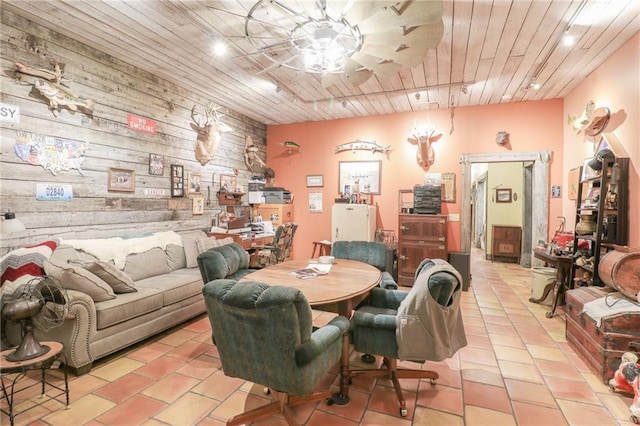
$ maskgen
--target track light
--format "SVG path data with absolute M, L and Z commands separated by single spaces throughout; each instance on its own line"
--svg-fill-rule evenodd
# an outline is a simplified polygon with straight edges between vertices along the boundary
M 421 96 L 419 92 L 416 92 L 415 94 L 415 98 L 416 100 L 420 100 Z
M 532 81 L 529 87 L 534 90 L 539 90 L 541 86 L 541 84 L 536 81 Z
M 343 108 L 346 108 L 347 107 L 347 103 L 348 102 L 344 101 L 342 103 Z
M 464 95 L 468 94 L 468 89 L 466 85 L 463 85 L 461 89 L 461 91 Z
M 282 91 L 282 87 L 279 85 L 277 85 L 275 89 L 276 93 L 278 93 Z

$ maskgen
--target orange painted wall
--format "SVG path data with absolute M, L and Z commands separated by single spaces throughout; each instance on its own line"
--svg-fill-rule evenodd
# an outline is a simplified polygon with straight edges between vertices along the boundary
M 423 184 L 425 171 L 416 164 L 416 147 L 407 141 L 408 133 L 415 119 L 430 120 L 444 135 L 435 145 L 435 162 L 427 173 L 455 172 L 456 176 L 456 203 L 443 203 L 443 214 L 460 213 L 461 177 L 459 155 L 463 153 L 501 153 L 508 149 L 495 144 L 495 138 L 497 131 L 509 131 L 512 151 L 553 150 L 551 165 L 551 184 L 561 184 L 564 173 L 562 168 L 564 115 L 562 100 L 552 100 L 457 108 L 452 124 L 449 109 L 433 110 L 327 121 L 267 126 L 267 164 L 276 171 L 275 186 L 285 187 L 294 194 L 294 220 L 300 224 L 295 239 L 294 258 L 310 257 L 313 240 L 330 239 L 331 208 L 338 193 L 338 165 L 340 161 L 382 160 L 381 195 L 374 196 L 374 203 L 378 205 L 377 227 L 397 231 L 398 190 L 412 188 L 414 184 Z M 391 151 L 387 158 L 380 153 L 374 154 L 362 151 L 334 153 L 336 145 L 352 141 L 356 139 L 374 141 L 383 146 L 390 145 Z M 323 213 L 310 213 L 308 207 L 308 191 L 318 189 L 323 191 Z M 460 250 L 460 222 L 450 222 L 448 230 L 449 237 L 448 250 L 455 251 Z M 306 188 L 306 177 L 310 174 L 324 176 L 324 188 Z M 561 215 L 562 204 L 560 199 L 551 199 L 550 218 Z M 301 151 L 289 153 L 282 143 L 290 139 L 301 145 Z M 449 134 L 453 124 L 454 132 Z M 343 108 L 337 103 L 335 108 Z
M 605 131 L 615 134 L 627 152 L 630 159 L 629 182 L 629 227 L 628 246 L 640 247 L 640 227 L 637 223 L 640 219 L 640 151 L 640 33 L 638 33 L 614 53 L 607 61 L 591 74 L 565 98 L 564 116 L 581 113 L 589 100 L 593 100 L 596 107 L 608 107 L 613 115 Z M 583 159 L 593 156 L 594 143 L 584 140 L 583 134 L 577 135 L 568 125 L 564 129 L 565 152 L 563 169 L 567 171 L 583 164 Z M 575 222 L 575 202 L 567 200 L 563 204 L 563 212 L 567 219 L 568 229 L 573 229 Z M 565 186 L 567 177 L 565 172 Z

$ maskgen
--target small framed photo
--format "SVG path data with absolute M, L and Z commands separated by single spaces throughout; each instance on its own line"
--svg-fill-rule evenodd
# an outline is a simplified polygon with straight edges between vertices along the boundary
M 197 195 L 201 194 L 202 180 L 202 176 L 200 173 L 188 172 L 188 181 L 187 194 Z
M 561 196 L 561 189 L 560 185 L 552 185 L 552 190 L 551 192 L 552 198 L 560 198 Z
M 221 174 L 220 177 L 220 190 L 222 191 L 231 192 L 235 192 L 235 191 L 237 187 L 237 179 L 235 175 L 231 175 Z
M 306 186 L 309 187 L 323 187 L 323 175 L 307 175 L 306 178 Z
M 123 192 L 135 192 L 135 174 L 134 170 L 115 168 L 109 168 L 108 177 L 108 191 Z
M 496 191 L 496 202 L 499 203 L 511 203 L 512 201 L 512 189 L 510 188 L 497 188 Z
M 164 169 L 164 156 L 157 154 L 149 154 L 149 175 L 163 175 Z
M 195 215 L 202 215 L 204 212 L 204 197 L 194 197 L 192 200 L 192 214 Z

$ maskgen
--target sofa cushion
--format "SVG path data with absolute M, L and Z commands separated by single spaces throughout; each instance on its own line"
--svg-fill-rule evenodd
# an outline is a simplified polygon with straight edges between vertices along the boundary
M 132 293 L 120 294 L 114 299 L 96 303 L 97 329 L 100 330 L 118 324 L 159 309 L 163 307 L 163 298 L 162 291 L 154 288 L 138 288 L 136 293 Z
M 34 245 L 13 250 L 8 253 L 0 259 L 0 295 L 8 295 L 12 294 L 21 286 L 27 283 L 35 277 L 44 275 L 44 262 L 49 259 L 58 244 L 57 241 L 51 240 Z
M 206 233 L 202 231 L 191 231 L 180 235 L 182 235 L 183 246 L 186 258 L 186 262 L 187 268 L 194 268 L 198 266 L 196 259 L 199 253 L 196 242 L 198 239 L 207 237 Z
M 172 244 L 168 244 L 166 248 L 167 262 L 169 269 L 173 271 L 188 267 L 187 266 L 185 252 L 183 245 Z
M 115 294 L 129 293 L 136 291 L 135 285 L 132 279 L 123 272 L 119 270 L 111 263 L 98 261 L 80 264 L 83 268 L 96 275 L 113 288 Z
M 163 248 L 157 247 L 141 253 L 133 254 L 128 255 L 126 261 L 123 272 L 129 276 L 133 281 L 137 281 L 146 278 L 164 274 L 171 272 L 168 264 L 166 252 Z
M 48 260 L 44 264 L 45 273 L 57 279 L 63 288 L 79 291 L 88 295 L 96 302 L 112 299 L 116 297 L 112 288 L 101 279 L 94 274 L 86 270 L 80 266 L 68 263 L 64 264 L 56 264 Z
M 217 239 L 213 237 L 207 237 L 205 238 L 200 238 L 196 240 L 196 246 L 198 250 L 198 254 L 199 254 L 214 247 L 218 247 L 224 245 L 233 243 L 234 241 L 232 237 L 226 237 L 221 239 Z
M 152 277 L 142 280 L 136 282 L 136 288 L 153 288 L 161 291 L 163 299 L 163 306 L 167 306 L 201 293 L 202 291 L 203 282 L 198 269 L 185 268 L 160 276 Z

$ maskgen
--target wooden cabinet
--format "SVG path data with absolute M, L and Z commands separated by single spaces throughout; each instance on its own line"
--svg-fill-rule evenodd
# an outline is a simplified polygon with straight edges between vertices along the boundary
M 520 263 L 521 251 L 521 246 L 522 230 L 520 226 L 504 225 L 492 225 L 492 250 L 491 257 L 493 262 L 496 257 L 507 257 L 516 258 L 516 263 Z
M 447 249 L 447 217 L 443 215 L 409 214 L 399 214 L 399 234 L 397 251 L 398 275 L 398 284 L 402 286 L 413 286 L 415 272 L 421 261 L 427 258 L 437 258 L 447 260 L 448 256 Z
M 628 179 L 629 157 L 618 158 L 611 156 L 605 156 L 601 162 L 601 170 L 595 171 L 586 164 L 579 170 L 581 178 L 578 186 L 576 216 L 576 224 L 574 240 L 574 261 L 571 273 L 571 282 L 573 286 L 588 285 L 604 285 L 598 274 L 598 267 L 602 256 L 607 252 L 614 249 L 614 245 L 626 245 L 628 236 Z
M 293 204 L 259 204 L 254 206 L 254 221 L 256 216 L 260 215 L 264 221 L 270 220 L 273 223 L 274 229 L 281 224 L 287 222 L 294 222 L 293 208 Z

